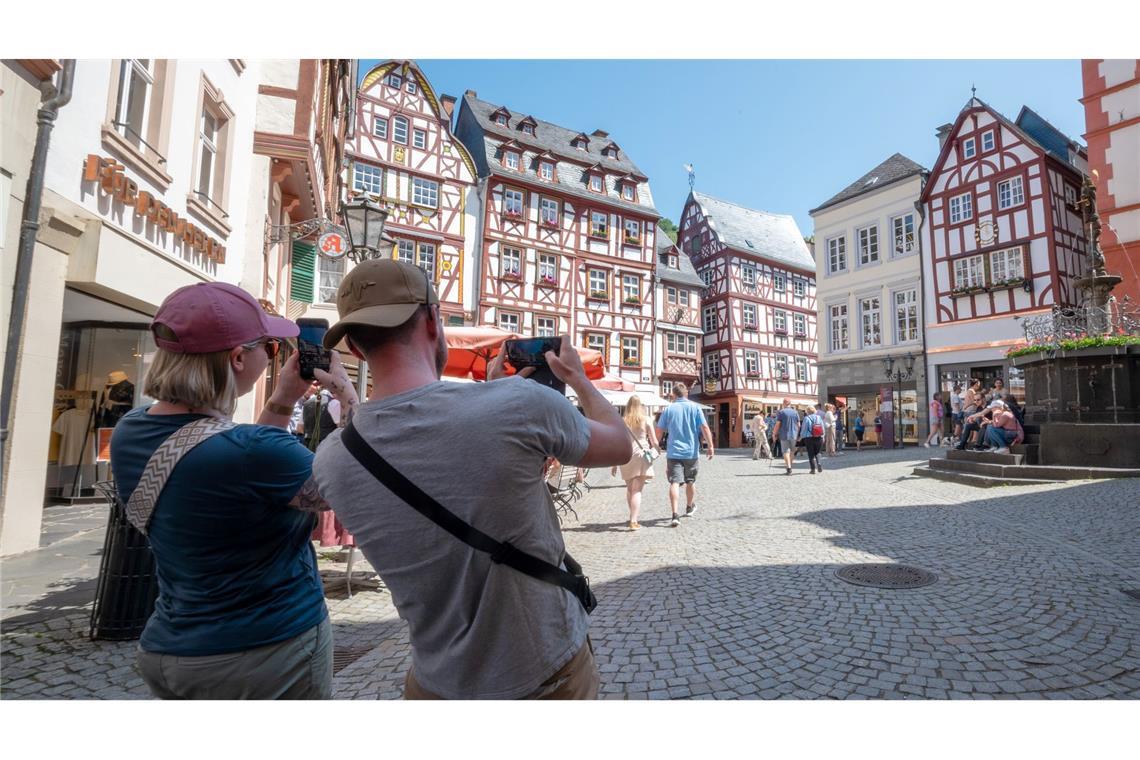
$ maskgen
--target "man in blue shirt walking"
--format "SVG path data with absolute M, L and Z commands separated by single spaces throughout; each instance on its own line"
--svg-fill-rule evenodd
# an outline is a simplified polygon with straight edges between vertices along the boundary
M 687 399 L 687 385 L 678 382 L 672 388 L 673 402 L 663 411 L 655 429 L 659 440 L 663 433 L 668 433 L 667 451 L 667 473 L 669 484 L 669 497 L 672 514 L 671 527 L 679 527 L 678 504 L 680 484 L 685 482 L 687 505 L 685 515 L 691 515 L 695 510 L 695 480 L 698 472 L 699 442 L 702 435 L 707 445 L 709 461 L 714 457 L 714 448 L 710 429 L 699 406 Z
M 783 407 L 777 414 L 774 437 L 778 437 L 783 449 L 783 457 L 786 468 L 786 475 L 790 475 L 792 471 L 792 460 L 795 443 L 798 439 L 800 420 L 798 412 L 792 407 L 790 398 L 783 398 Z

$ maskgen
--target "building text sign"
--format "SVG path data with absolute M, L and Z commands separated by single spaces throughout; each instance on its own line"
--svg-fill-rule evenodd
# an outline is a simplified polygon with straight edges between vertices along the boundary
M 139 190 L 137 183 L 125 176 L 123 164 L 113 159 L 90 154 L 85 161 L 83 179 L 89 182 L 97 182 L 104 193 L 125 205 L 133 207 L 135 215 L 144 217 L 161 229 L 174 235 L 181 240 L 184 246 L 220 264 L 225 262 L 226 250 L 222 244 L 210 237 L 199 227 L 179 215 L 172 209 L 149 192 Z

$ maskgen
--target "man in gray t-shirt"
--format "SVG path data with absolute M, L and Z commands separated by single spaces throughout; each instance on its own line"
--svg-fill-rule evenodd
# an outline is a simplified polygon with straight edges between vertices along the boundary
M 395 468 L 449 510 L 480 531 L 555 565 L 562 564 L 565 547 L 549 492 L 541 477 L 548 456 L 569 465 L 609 466 L 629 461 L 632 447 L 621 419 L 585 376 L 576 353 L 565 338 L 558 356 L 546 355 L 553 372 L 577 392 L 585 417 L 558 392 L 523 377 L 504 378 L 501 356 L 489 367 L 487 383 L 458 384 L 439 381 L 447 351 L 434 290 L 420 268 L 392 260 L 373 260 L 358 265 L 345 278 L 336 297 L 341 320 L 327 333 L 326 347 L 346 339 L 354 354 L 363 354 L 375 372 L 372 395 L 355 410 L 352 425 Z M 408 624 L 413 658 L 405 689 L 406 698 L 594 698 L 599 677 L 587 641 L 587 616 L 578 600 L 565 590 L 495 562 L 443 530 L 379 484 L 345 448 L 338 431 L 320 447 L 313 469 L 320 491 L 388 587 L 400 615 Z

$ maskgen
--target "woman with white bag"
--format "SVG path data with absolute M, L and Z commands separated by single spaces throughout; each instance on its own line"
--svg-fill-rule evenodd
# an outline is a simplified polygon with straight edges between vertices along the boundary
M 630 513 L 629 530 L 636 530 L 641 527 L 638 521 L 643 489 L 648 480 L 654 477 L 654 462 L 662 453 L 652 424 L 639 398 L 633 394 L 627 403 L 624 416 L 625 423 L 636 444 L 630 461 L 620 467 L 620 476 L 626 484 L 626 497 Z

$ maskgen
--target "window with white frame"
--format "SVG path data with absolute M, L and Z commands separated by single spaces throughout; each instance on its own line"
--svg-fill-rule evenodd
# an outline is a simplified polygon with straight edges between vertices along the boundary
M 426 131 L 421 129 L 413 129 L 413 147 L 420 149 L 425 149 L 426 145 Z
M 378 116 L 374 116 L 373 125 L 373 135 L 382 139 L 387 139 L 388 135 L 388 122 L 386 118 Z
M 950 198 L 950 223 L 957 223 L 968 220 L 972 218 L 972 195 L 968 193 Z
M 973 255 L 954 259 L 954 287 L 960 289 L 980 287 L 985 285 L 984 255 Z
M 588 272 L 588 287 L 590 296 L 596 298 L 608 298 L 608 278 L 606 270 L 596 269 L 590 269 Z
M 438 191 L 439 187 L 437 181 L 414 177 L 412 183 L 412 202 L 418 205 L 435 208 L 438 204 Z
M 590 176 L 589 183 L 590 190 L 597 192 L 603 192 L 603 182 L 601 176 L 595 174 Z
M 544 161 L 539 163 L 539 176 L 543 179 L 548 181 L 553 179 L 553 165 L 549 162 Z
M 559 214 L 559 201 L 547 198 L 540 198 L 540 219 L 545 225 L 554 226 L 558 224 Z
M 397 260 L 413 264 L 415 263 L 415 242 L 405 239 L 397 240 L 396 255 Z
M 519 217 L 523 216 L 524 204 L 524 191 L 508 188 L 503 191 L 503 212 L 505 216 Z
M 772 312 L 773 318 L 773 329 L 776 334 L 787 334 L 787 312 L 777 309 Z
M 915 216 L 912 212 L 895 217 L 891 220 L 893 243 L 892 255 L 899 256 L 909 254 L 916 250 L 915 227 Z
M 993 150 L 995 146 L 995 134 L 993 130 L 990 130 L 983 133 L 981 139 L 983 152 L 987 152 Z
M 519 166 L 519 154 L 514 151 L 504 151 L 504 165 L 508 168 L 514 170 L 518 170 Z
M 677 299 L 676 303 L 683 306 L 689 306 L 689 290 L 681 288 L 677 290 Z
M 808 369 L 807 358 L 803 356 L 795 356 L 796 380 L 800 382 L 808 382 Z
M 1022 280 L 1024 276 L 1024 264 L 1021 246 L 992 252 L 989 254 L 990 260 L 990 277 L 992 285 L 1000 285 L 1012 281 Z
M 742 307 L 743 326 L 745 329 L 754 330 L 758 328 L 757 312 L 757 308 L 755 304 L 749 303 L 745 303 Z
M 774 358 L 775 372 L 777 377 L 783 379 L 787 379 L 788 375 L 788 357 L 784 355 L 776 355 Z
M 968 159 L 973 158 L 976 154 L 976 140 L 972 137 L 964 140 L 962 144 L 962 154 L 964 159 Z
M 410 77 L 405 84 L 405 88 L 406 92 L 413 95 L 417 93 L 417 87 L 414 81 L 413 82 Z
M 552 317 L 538 317 L 536 320 L 536 337 L 550 337 L 556 335 L 556 319 Z
M 759 376 L 759 352 L 754 350 L 745 350 L 744 355 L 744 367 L 747 376 Z
M 705 378 L 720 378 L 720 361 L 718 352 L 712 352 L 705 355 L 704 360 Z
M 804 297 L 806 294 L 806 280 L 795 278 L 793 280 L 793 294 L 797 297 Z
M 1073 205 L 1077 204 L 1078 193 L 1076 187 L 1070 184 L 1066 183 L 1064 185 L 1064 196 L 1066 204 Z
M 402 116 L 395 116 L 392 121 L 393 129 L 393 140 L 397 143 L 407 146 L 408 140 L 408 120 Z
M 527 123 L 521 125 L 521 131 L 525 134 L 531 136 L 535 136 L 535 127 L 531 124 Z
M 141 148 L 148 132 L 150 111 L 154 96 L 155 72 L 155 59 L 122 59 L 120 66 L 120 73 L 114 125 L 117 131 L 136 147 Z
M 793 322 L 794 334 L 801 337 L 806 336 L 807 332 L 806 321 L 806 315 L 802 313 L 797 312 L 793 314 Z
M 353 177 L 353 190 L 357 192 L 375 195 L 382 195 L 383 185 L 382 181 L 383 175 L 381 168 L 367 164 L 355 163 Z
M 634 201 L 635 196 L 634 191 L 634 187 L 628 183 L 624 183 L 622 190 L 622 196 L 624 200 L 630 201 Z
M 859 254 L 859 263 L 861 266 L 879 262 L 878 225 L 873 225 L 868 227 L 862 228 L 857 230 L 857 235 Z
M 552 254 L 543 253 L 538 255 L 538 282 L 550 285 L 556 285 L 558 282 L 558 265 L 557 256 Z
M 894 293 L 896 338 L 896 342 L 901 343 L 916 341 L 919 339 L 919 324 L 917 290 L 913 289 L 898 291 Z
M 317 259 L 318 279 L 317 303 L 332 304 L 336 302 L 336 295 L 345 273 L 345 257 L 333 259 L 318 254 Z
M 662 398 L 669 398 L 673 388 L 675 381 L 671 380 L 661 380 L 661 394 Z
M 686 354 L 694 356 L 697 354 L 697 336 L 690 334 L 686 336 Z
M 522 272 L 522 252 L 520 249 L 511 247 L 503 247 L 500 254 L 502 275 L 516 278 L 521 276 Z
M 832 352 L 849 350 L 848 304 L 837 304 L 830 307 L 830 348 Z
M 388 74 L 387 80 L 387 84 L 392 87 L 399 89 L 402 85 L 402 78 L 397 74 Z
M 756 269 L 754 265 L 749 263 L 742 264 L 741 277 L 743 285 L 747 287 L 754 287 L 756 283 Z
M 702 269 L 699 274 L 706 287 L 711 287 L 712 283 L 712 278 L 713 274 L 711 266 Z
M 519 334 L 521 331 L 520 326 L 521 324 L 520 315 L 516 313 L 506 312 L 499 312 L 499 328 L 511 333 Z
M 420 243 L 417 246 L 417 265 L 423 269 L 433 281 L 435 280 L 436 266 L 436 244 Z
M 1021 176 L 1015 176 L 998 183 L 998 205 L 999 209 L 1007 209 L 1024 203 L 1023 181 Z
M 637 275 L 625 274 L 622 277 L 622 298 L 624 303 L 640 303 L 640 283 Z
M 683 336 L 670 332 L 665 332 L 665 343 L 667 352 L 672 353 L 678 353 L 678 340 L 683 338 Z
M 639 241 L 641 234 L 641 225 L 640 221 L 633 219 L 626 219 L 624 222 L 625 239 L 632 241 Z
M 222 137 L 228 127 L 229 122 L 221 105 L 206 93 L 200 115 L 199 142 L 199 169 L 197 186 L 195 192 L 199 199 L 215 209 L 221 209 L 223 175 L 225 168 L 225 156 L 219 149 L 223 142 Z
M 603 356 L 603 361 L 605 359 L 607 339 L 604 334 L 594 333 L 587 333 L 585 339 L 586 343 L 586 347 L 597 351 L 601 352 Z
M 881 313 L 879 296 L 860 299 L 860 309 L 862 333 L 862 344 L 864 348 L 882 346 Z
M 781 273 L 772 273 L 772 287 L 774 292 L 781 293 L 786 292 L 786 281 L 785 276 Z
M 678 304 L 678 292 L 676 288 L 667 285 L 666 290 L 666 301 L 671 304 Z
M 590 235 L 597 237 L 606 237 L 608 234 L 608 214 L 597 211 L 592 211 L 590 217 Z
M 640 339 L 636 337 L 621 337 L 622 361 L 623 366 L 640 366 Z
M 829 273 L 835 273 L 847 270 L 847 261 L 845 245 L 845 236 L 838 236 L 827 240 L 828 259 Z
M 702 324 L 704 332 L 709 333 L 715 331 L 717 326 L 717 311 L 716 306 L 707 306 L 703 309 L 702 316 Z

